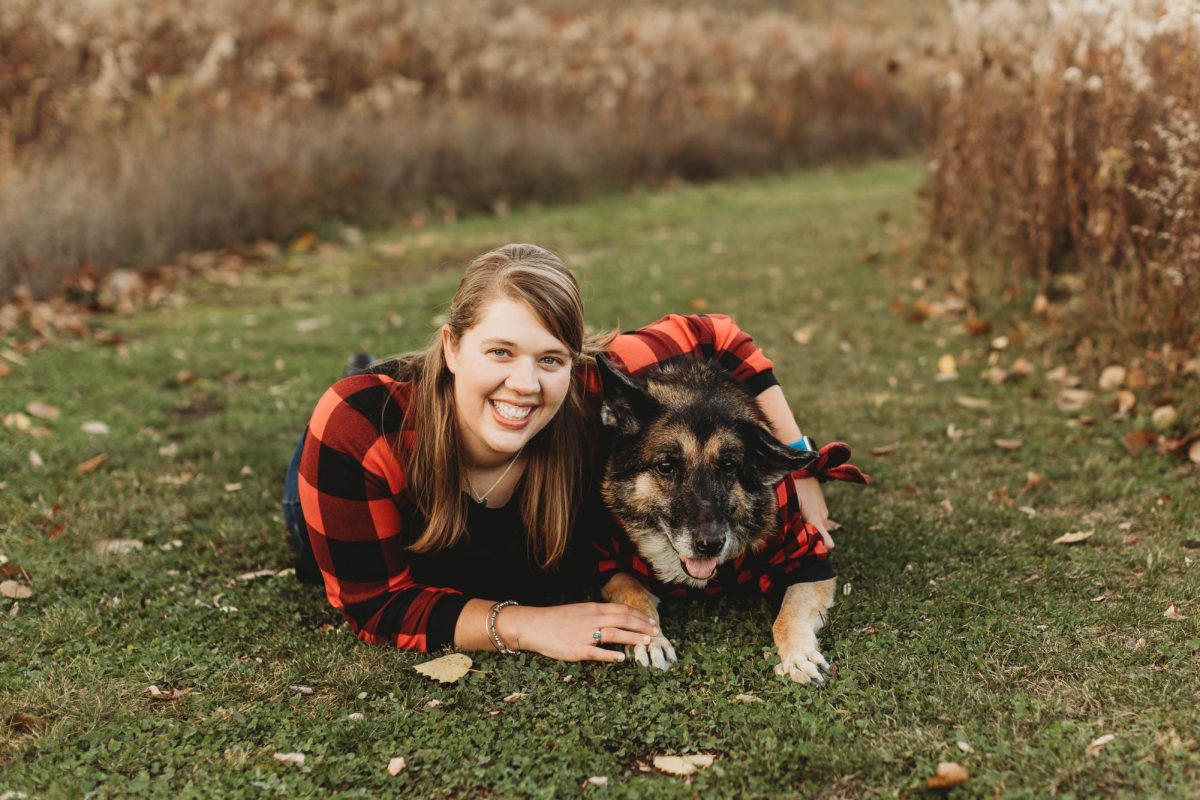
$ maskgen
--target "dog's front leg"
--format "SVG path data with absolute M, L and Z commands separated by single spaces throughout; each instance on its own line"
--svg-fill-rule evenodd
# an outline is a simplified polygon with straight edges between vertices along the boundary
M 829 608 L 833 605 L 837 578 L 831 578 L 823 581 L 794 584 L 787 589 L 780 612 L 773 625 L 774 640 L 782 662 L 775 667 L 776 674 L 789 676 L 793 681 L 820 686 L 826 683 L 821 671 L 829 672 L 829 664 L 820 652 L 817 634 L 825 622 Z
M 659 599 L 628 573 L 617 573 L 602 587 L 602 594 L 607 601 L 615 603 L 623 603 L 646 614 L 660 631 L 648 645 L 626 646 L 627 657 L 633 658 L 641 666 L 653 666 L 662 670 L 668 670 L 676 662 L 677 658 L 672 644 L 662 633 L 662 627 L 657 609 Z

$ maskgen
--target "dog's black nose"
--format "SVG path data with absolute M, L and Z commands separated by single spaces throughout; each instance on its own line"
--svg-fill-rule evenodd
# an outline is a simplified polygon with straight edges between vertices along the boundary
M 709 557 L 718 555 L 724 547 L 725 543 L 726 533 L 723 527 L 722 529 L 700 533 L 694 539 L 693 545 L 697 556 L 704 557 Z

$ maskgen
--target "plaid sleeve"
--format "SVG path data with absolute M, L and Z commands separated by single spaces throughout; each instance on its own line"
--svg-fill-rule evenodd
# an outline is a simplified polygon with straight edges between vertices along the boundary
M 619 335 L 611 343 L 608 353 L 611 359 L 633 377 L 637 377 L 651 368 L 681 358 L 699 358 L 716 361 L 736 380 L 742 383 L 755 395 L 778 383 L 774 375 L 772 363 L 755 344 L 750 336 L 738 327 L 730 317 L 718 314 L 704 315 L 678 315 L 672 314 L 642 328 Z
M 788 475 L 776 487 L 779 529 L 755 559 L 758 587 L 765 596 L 780 593 L 792 584 L 819 581 L 834 577 L 835 573 L 829 558 L 830 554 L 818 530 L 804 519 L 801 513 L 794 478 Z
M 391 644 L 400 648 L 429 652 L 453 645 L 455 623 L 468 599 L 453 589 L 425 586 L 414 581 L 407 562 L 401 510 L 410 501 L 404 467 L 395 450 L 411 386 L 382 375 L 365 374 L 342 379 L 322 396 L 311 417 L 300 465 L 299 483 L 301 506 L 315 560 L 322 573 L 329 602 L 343 613 L 360 640 L 375 644 Z

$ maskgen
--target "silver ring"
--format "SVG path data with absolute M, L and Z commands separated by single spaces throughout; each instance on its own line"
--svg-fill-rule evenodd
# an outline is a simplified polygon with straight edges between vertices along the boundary
M 602 637 L 601 629 L 597 628 L 592 635 L 593 640 L 598 643 L 601 641 Z

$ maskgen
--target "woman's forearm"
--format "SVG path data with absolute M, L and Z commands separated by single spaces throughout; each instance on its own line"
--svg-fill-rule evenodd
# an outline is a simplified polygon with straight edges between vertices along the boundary
M 775 385 L 766 389 L 757 396 L 756 401 L 767 418 L 772 431 L 781 442 L 789 444 L 798 440 L 802 434 L 780 385 Z

